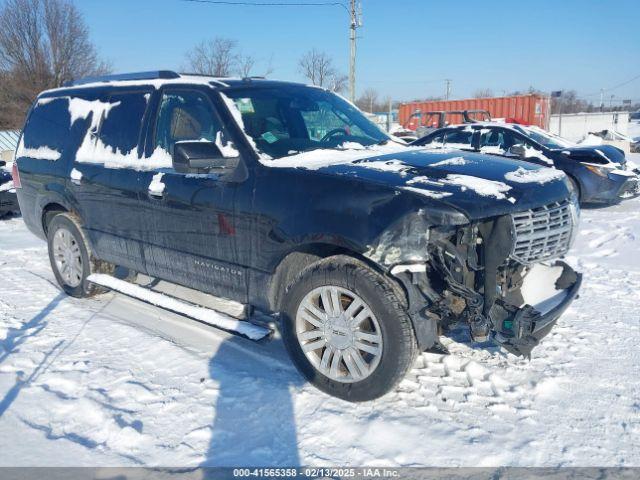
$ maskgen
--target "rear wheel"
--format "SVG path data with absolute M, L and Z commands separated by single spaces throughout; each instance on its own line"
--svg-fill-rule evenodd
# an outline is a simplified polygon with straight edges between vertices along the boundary
M 364 264 L 350 257 L 338 256 L 322 260 L 308 267 L 291 284 L 285 296 L 282 323 L 282 335 L 293 361 L 304 376 L 318 388 L 332 395 L 350 401 L 367 401 L 380 397 L 389 391 L 401 380 L 412 365 L 417 353 L 417 346 L 410 320 L 396 292 L 386 279 Z
M 58 283 L 67 294 L 79 298 L 91 296 L 106 291 L 86 280 L 89 275 L 96 272 L 105 273 L 110 273 L 113 269 L 110 264 L 97 260 L 92 254 L 89 245 L 83 232 L 79 221 L 74 215 L 67 213 L 61 213 L 52 218 L 48 225 L 47 233 L 49 256 L 52 269 Z

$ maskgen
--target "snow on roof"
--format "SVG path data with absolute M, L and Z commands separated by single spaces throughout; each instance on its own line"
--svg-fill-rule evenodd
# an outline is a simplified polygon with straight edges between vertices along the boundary
M 71 90 L 103 87 L 107 86 L 122 87 L 133 87 L 142 86 L 153 87 L 157 89 L 165 85 L 191 85 L 195 84 L 219 87 L 231 87 L 249 82 L 260 82 L 260 84 L 272 84 L 276 83 L 289 84 L 294 84 L 290 82 L 279 81 L 257 78 L 253 77 L 245 79 L 238 77 L 220 77 L 192 74 L 181 74 L 176 78 L 125 79 L 119 80 L 108 79 L 92 81 L 85 83 L 79 83 L 75 85 L 70 85 L 43 91 L 40 95 L 52 93 L 65 92 Z M 303 84 L 295 84 L 299 85 L 303 86 Z
M 0 151 L 15 151 L 17 147 L 20 135 L 20 131 L 16 130 L 5 130 L 0 132 Z

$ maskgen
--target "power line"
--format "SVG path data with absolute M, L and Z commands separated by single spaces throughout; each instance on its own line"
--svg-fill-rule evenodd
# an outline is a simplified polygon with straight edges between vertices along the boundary
M 219 5 L 246 6 L 252 6 L 267 7 L 271 6 L 284 7 L 288 6 L 291 7 L 307 7 L 330 6 L 338 6 L 344 8 L 348 13 L 349 11 L 348 6 L 341 2 L 278 2 L 266 1 L 262 2 L 248 1 L 222 0 L 181 0 L 185 2 Z
M 602 90 L 597 92 L 584 95 L 582 96 L 585 97 L 591 97 L 600 95 L 603 92 L 609 92 L 617 89 L 627 85 L 639 79 L 640 79 L 640 75 L 638 75 L 628 80 L 609 88 L 602 89 Z

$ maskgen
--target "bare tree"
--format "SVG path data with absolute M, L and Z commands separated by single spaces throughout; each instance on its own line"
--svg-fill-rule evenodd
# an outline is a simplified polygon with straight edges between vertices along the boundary
M 236 40 L 218 37 L 211 40 L 204 41 L 197 45 L 187 53 L 187 69 L 192 72 L 204 75 L 208 75 L 220 77 L 227 77 L 237 74 L 244 78 L 255 75 L 255 70 L 260 61 L 250 54 L 243 54 L 239 48 Z M 266 76 L 273 73 L 272 60 L 271 58 L 260 76 Z
M 300 72 L 314 85 L 325 87 L 337 92 L 343 91 L 347 87 L 348 77 L 338 72 L 328 54 L 314 49 L 301 56 L 298 64 Z
M 493 91 L 489 88 L 482 88 L 484 89 L 479 89 L 475 91 L 473 95 L 475 99 L 476 98 L 489 98 L 494 97 L 494 95 Z
M 379 94 L 375 89 L 369 88 L 364 91 L 356 101 L 356 105 L 362 110 L 366 111 L 371 112 L 375 111 L 378 101 Z
M 240 61 L 240 54 L 238 50 L 237 41 L 226 38 L 218 37 L 211 40 L 204 41 L 197 45 L 190 51 L 187 54 L 188 67 L 191 72 L 219 77 L 224 77 L 231 76 L 238 68 Z
M 248 55 L 240 55 L 239 58 L 237 71 L 241 76 L 242 78 L 246 78 L 257 75 L 255 74 L 256 67 L 260 62 L 254 56 L 246 54 Z M 274 69 L 273 70 L 272 56 L 265 65 L 264 69 L 256 76 L 266 77 L 272 74 Z
M 0 98 L 3 102 L 3 107 L 0 111 L 0 126 L 14 128 L 19 127 L 29 106 L 41 90 L 60 86 L 67 81 L 83 77 L 105 73 L 109 70 L 109 66 L 98 58 L 97 52 L 90 40 L 87 27 L 81 15 L 71 0 L 7 0 L 0 10 L 0 75 L 2 79 L 0 83 Z

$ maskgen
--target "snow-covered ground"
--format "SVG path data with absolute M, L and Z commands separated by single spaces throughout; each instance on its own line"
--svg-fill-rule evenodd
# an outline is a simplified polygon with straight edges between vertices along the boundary
M 584 211 L 579 239 L 568 260 L 584 273 L 583 293 L 534 353 L 531 361 L 519 359 L 494 348 L 487 350 L 466 342 L 462 331 L 446 341 L 453 353 L 449 356 L 423 354 L 408 378 L 395 391 L 377 402 L 354 405 L 326 396 L 304 382 L 292 366 L 278 341 L 258 345 L 114 293 L 86 301 L 63 296 L 54 283 L 44 244 L 29 234 L 19 218 L 0 221 L 0 465 L 276 465 L 495 466 L 499 465 L 572 466 L 640 466 L 640 256 L 640 198 L 614 207 Z

